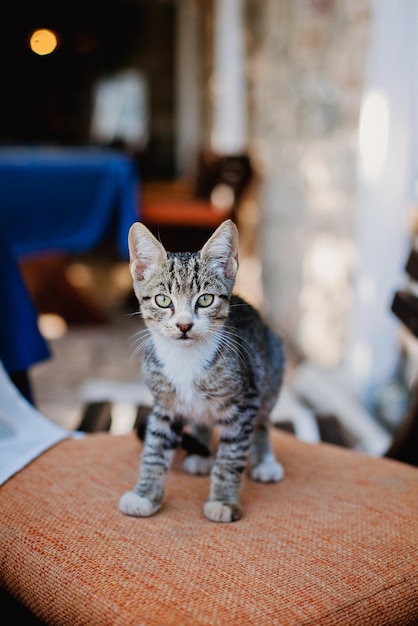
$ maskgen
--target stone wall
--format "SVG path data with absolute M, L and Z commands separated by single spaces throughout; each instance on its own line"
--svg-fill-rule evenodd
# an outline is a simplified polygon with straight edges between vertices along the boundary
M 355 205 L 358 119 L 366 61 L 371 0 L 247 0 L 248 72 L 250 87 L 251 135 L 252 149 L 259 162 L 262 176 L 259 232 L 263 274 L 264 310 L 271 322 L 309 359 L 323 365 L 335 365 L 341 360 L 344 350 L 351 299 L 353 262 L 355 254 L 353 240 Z

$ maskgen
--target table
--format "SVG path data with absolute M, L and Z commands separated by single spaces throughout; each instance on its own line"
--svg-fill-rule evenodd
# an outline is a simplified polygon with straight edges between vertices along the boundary
M 14 249 L 19 257 L 47 251 L 61 251 L 71 253 L 88 251 L 101 241 L 104 236 L 111 231 L 115 238 L 119 251 L 123 258 L 128 258 L 127 233 L 132 223 L 138 219 L 138 205 L 139 183 L 137 170 L 133 161 L 121 153 L 111 150 L 91 148 L 31 147 L 0 147 L 0 211 L 1 221 L 8 229 Z
M 49 348 L 38 331 L 36 310 L 22 278 L 18 262 L 28 257 L 50 252 L 66 254 L 88 251 L 110 233 L 114 238 L 122 258 L 128 259 L 127 236 L 130 225 L 138 219 L 138 175 L 135 164 L 123 154 L 110 150 L 82 148 L 28 147 L 0 148 L 0 358 L 9 374 L 24 372 L 33 364 L 49 357 Z

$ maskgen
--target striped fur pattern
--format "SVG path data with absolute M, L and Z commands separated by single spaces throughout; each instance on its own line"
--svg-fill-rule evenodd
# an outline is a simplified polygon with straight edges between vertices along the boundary
M 266 482 L 279 481 L 283 475 L 283 469 L 274 457 L 269 440 L 269 414 L 277 399 L 284 371 L 284 351 L 282 342 L 262 320 L 254 308 L 232 293 L 237 267 L 238 231 L 233 222 L 227 219 L 215 232 L 199 253 L 168 253 L 143 224 L 135 223 L 129 233 L 130 267 L 135 291 L 145 325 L 140 347 L 144 352 L 144 376 L 154 398 L 154 405 L 148 421 L 137 487 L 122 496 L 119 505 L 120 511 L 128 515 L 146 517 L 155 513 L 162 505 L 165 479 L 174 451 L 181 441 L 182 427 L 187 425 L 197 439 L 211 448 L 212 431 L 215 426 L 220 433 L 216 456 L 204 457 L 192 454 L 185 457 L 184 470 L 195 474 L 211 474 L 210 496 L 204 507 L 204 514 L 210 521 L 231 522 L 241 518 L 240 487 L 248 457 L 250 475 L 255 480 Z

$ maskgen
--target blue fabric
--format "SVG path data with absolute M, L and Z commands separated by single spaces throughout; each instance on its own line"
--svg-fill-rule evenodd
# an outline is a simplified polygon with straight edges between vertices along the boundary
M 38 330 L 36 311 L 20 274 L 17 259 L 22 256 L 51 251 L 60 251 L 69 253 L 82 252 L 90 249 L 112 230 L 122 258 L 128 258 L 127 235 L 131 224 L 138 219 L 138 175 L 134 162 L 118 152 L 101 149 L 26 148 L 24 147 L 0 148 L 0 358 L 9 374 L 26 370 L 33 364 L 50 356 L 48 346 Z
M 134 162 L 122 154 L 111 150 L 88 148 L 32 148 L 12 147 L 0 149 L 0 215 L 10 234 L 15 252 L 19 256 L 45 251 L 57 250 L 73 253 L 89 250 L 100 241 L 111 228 L 115 229 L 114 235 L 122 258 L 128 258 L 127 236 L 130 225 L 138 219 L 138 198 L 139 180 Z
M 37 320 L 37 313 L 21 276 L 17 262 L 3 226 L 0 230 L 0 357 L 6 370 L 11 373 L 27 370 L 30 366 L 49 357 L 50 353 L 48 346 L 38 329 Z

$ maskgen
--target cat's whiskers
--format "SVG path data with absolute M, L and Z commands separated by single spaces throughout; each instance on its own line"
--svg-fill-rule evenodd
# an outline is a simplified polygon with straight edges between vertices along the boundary
M 131 348 L 134 352 L 134 354 L 137 354 L 147 346 L 151 344 L 152 341 L 150 336 L 145 336 L 136 342 L 136 344 L 132 345 Z
M 133 351 L 133 352 L 130 357 L 130 362 L 134 361 L 140 354 L 143 349 L 145 346 L 145 344 L 144 344 L 142 345 L 141 345 Z
M 137 332 L 132 336 L 132 340 L 130 346 L 130 350 L 132 351 L 130 359 L 131 361 L 138 356 L 141 351 L 152 343 L 152 336 L 150 331 L 146 328 Z
M 147 328 L 138 331 L 133 334 L 130 339 L 131 339 L 130 348 L 132 349 L 134 345 L 139 343 L 150 336 L 150 330 Z
M 127 313 L 123 316 L 128 317 L 141 316 L 141 312 L 139 311 L 134 311 L 136 312 Z
M 229 340 L 233 342 L 248 356 L 250 356 L 251 351 L 254 355 L 254 348 L 245 337 L 244 338 L 240 332 L 228 326 L 225 327 L 225 332 Z
M 225 331 L 228 333 L 231 338 L 233 337 L 235 342 L 239 345 L 249 358 L 251 353 L 256 354 L 254 348 L 245 337 L 242 336 L 237 330 L 230 327 L 225 327 Z M 234 338 L 236 337 L 240 340 L 238 341 Z
M 222 345 L 222 338 L 221 334 L 218 329 L 216 330 L 209 330 L 206 336 L 206 339 L 211 346 L 212 346 L 214 350 L 214 354 L 225 360 L 225 355 L 223 354 L 221 349 Z
M 222 351 L 222 347 L 226 348 L 237 356 L 243 364 L 246 364 L 246 360 L 245 355 L 242 354 L 242 347 L 238 341 L 233 337 L 233 333 L 229 333 L 229 329 L 227 327 L 223 327 L 221 332 L 212 331 L 211 335 L 217 338 L 216 344 L 217 352 L 226 363 L 227 359 L 227 355 Z M 209 339 L 209 333 L 208 336 Z

